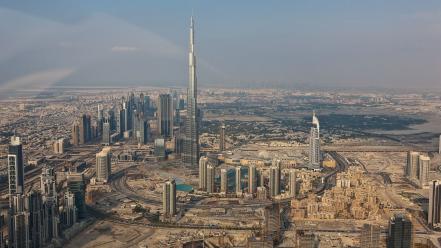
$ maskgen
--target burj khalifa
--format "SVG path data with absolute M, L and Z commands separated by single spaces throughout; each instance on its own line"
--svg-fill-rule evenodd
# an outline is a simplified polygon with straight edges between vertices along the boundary
M 191 18 L 190 31 L 189 64 L 189 82 L 187 92 L 187 116 L 185 126 L 185 133 L 183 157 L 183 162 L 195 167 L 197 167 L 199 158 L 199 129 L 197 101 L 197 88 L 196 65 L 196 60 L 194 48 L 194 21 L 192 16 Z

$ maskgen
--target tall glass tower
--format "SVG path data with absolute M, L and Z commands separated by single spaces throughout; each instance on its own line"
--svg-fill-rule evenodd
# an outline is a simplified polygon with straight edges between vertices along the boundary
M 320 165 L 321 156 L 320 151 L 320 128 L 319 121 L 314 112 L 313 114 L 312 125 L 310 132 L 309 149 L 309 161 L 310 165 L 315 167 Z
M 189 69 L 189 83 L 187 91 L 187 115 L 185 128 L 186 128 L 184 144 L 184 150 L 183 159 L 184 163 L 188 163 L 192 166 L 197 167 L 199 158 L 199 137 L 198 122 L 197 93 L 196 61 L 194 50 L 194 24 L 193 17 L 191 17 L 190 34 Z

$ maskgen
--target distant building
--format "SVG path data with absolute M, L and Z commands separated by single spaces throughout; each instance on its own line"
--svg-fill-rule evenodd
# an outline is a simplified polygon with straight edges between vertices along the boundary
M 8 156 L 7 161 L 8 165 L 9 191 L 9 195 L 18 194 L 24 194 L 24 166 L 23 153 L 22 144 L 19 137 L 12 135 L 10 144 L 8 148 Z
M 212 164 L 208 164 L 207 169 L 207 192 L 210 193 L 214 193 L 215 191 L 215 168 Z
M 226 169 L 221 169 L 220 174 L 221 179 L 220 192 L 223 193 L 228 193 L 228 170 Z
M 172 138 L 173 136 L 173 118 L 174 114 L 173 105 L 173 100 L 171 95 L 169 94 L 160 94 L 158 100 L 158 133 L 164 138 Z
M 77 146 L 79 145 L 79 135 L 80 137 L 79 125 L 78 121 L 74 121 L 73 125 L 72 126 L 72 145 Z
M 265 200 L 267 199 L 267 195 L 268 195 L 266 187 L 260 186 L 258 187 L 257 188 L 257 199 L 261 200 Z
M 428 156 L 420 155 L 419 158 L 419 178 L 420 186 L 423 187 L 423 186 L 428 184 L 428 176 L 430 168 L 430 159 Z
M 89 115 L 83 114 L 80 119 L 79 126 L 79 144 L 84 144 L 88 142 L 92 139 L 92 133 L 91 116 Z
M 110 122 L 108 118 L 103 118 L 105 119 L 101 120 L 102 130 L 102 144 L 106 145 L 110 145 L 111 143 L 111 131 Z
M 248 190 L 250 194 L 252 194 L 256 193 L 257 187 L 257 175 L 256 168 L 254 165 L 250 165 L 248 168 Z
M 96 154 L 96 168 L 95 166 L 96 174 L 96 178 L 98 182 L 106 182 L 108 181 L 111 174 L 111 158 L 112 156 L 110 147 L 104 147 L 100 152 Z
M 53 150 L 55 154 L 63 154 L 64 152 L 64 139 L 59 139 L 55 141 L 54 140 L 53 146 Z
M 428 211 L 428 224 L 432 226 L 441 226 L 441 181 L 432 181 L 430 184 L 429 202 Z
M 419 166 L 419 159 L 420 153 L 416 152 L 413 152 L 409 151 L 407 155 L 407 161 L 405 173 L 408 178 L 413 179 L 418 179 L 419 175 L 418 176 Z
M 380 234 L 381 230 L 379 226 L 378 225 L 370 224 L 364 224 L 360 235 L 360 246 L 364 248 L 376 248 L 380 247 Z
M 387 240 L 387 248 L 409 248 L 413 247 L 413 228 L 412 223 L 407 217 L 402 214 L 396 214 L 389 222 L 389 226 Z
M 280 194 L 280 185 L 281 177 L 280 164 L 280 160 L 275 160 L 273 164 L 270 168 L 270 177 L 269 186 L 270 196 L 273 197 L 274 197 Z
M 242 193 L 241 182 L 241 167 L 239 166 L 235 168 L 235 183 L 236 193 Z
M 319 121 L 314 112 L 312 122 L 312 126 L 310 130 L 309 145 L 309 162 L 311 166 L 316 167 L 320 165 L 321 156 L 320 145 L 320 128 Z
M 225 125 L 223 122 L 220 129 L 219 147 L 219 151 L 221 151 L 221 152 L 225 150 Z
M 297 189 L 296 185 L 297 181 L 296 183 L 297 174 L 295 169 L 291 169 L 289 172 L 289 192 L 290 196 L 295 198 L 296 196 Z
M 155 146 L 154 150 L 155 156 L 159 159 L 164 159 L 166 158 L 166 154 L 165 141 L 163 138 L 158 138 L 160 139 L 155 139 L 155 143 L 154 141 Z
M 138 116 L 137 114 L 136 127 L 136 136 L 138 144 L 145 144 L 148 142 L 149 136 L 149 125 L 147 120 L 145 119 L 143 114 L 139 114 Z
M 199 189 L 204 191 L 207 190 L 207 172 L 208 158 L 204 156 L 199 159 Z
M 173 217 L 176 213 L 176 185 L 175 180 L 170 180 L 166 182 L 165 182 L 163 186 L 163 208 L 164 216 L 169 217 Z

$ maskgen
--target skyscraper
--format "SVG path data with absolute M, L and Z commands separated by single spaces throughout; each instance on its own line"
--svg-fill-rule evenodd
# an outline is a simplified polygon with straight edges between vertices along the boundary
M 196 65 L 196 58 L 194 48 L 194 24 L 193 17 L 191 17 L 190 34 L 189 69 L 189 83 L 187 91 L 187 109 L 186 126 L 185 124 L 186 131 L 185 135 L 184 146 L 183 161 L 195 167 L 197 166 L 199 158 L 199 132 L 198 128 L 199 122 L 198 118 L 197 97 L 197 88 Z
M 204 156 L 199 159 L 199 189 L 203 191 L 205 191 L 207 188 L 207 172 L 208 158 Z
M 149 128 L 148 121 L 144 118 L 144 114 L 140 113 L 137 114 L 136 125 L 136 137 L 139 145 L 140 144 L 145 144 L 148 142 L 149 134 Z
M 428 224 L 432 226 L 440 226 L 441 224 L 441 182 L 439 181 L 432 181 L 430 184 L 429 200 L 428 213 Z
M 108 118 L 103 118 L 105 119 L 101 120 L 102 132 L 102 144 L 109 145 L 110 145 L 111 141 L 110 134 L 111 130 L 110 126 L 110 122 Z
M 428 156 L 420 155 L 419 158 L 419 177 L 420 186 L 422 187 L 428 183 L 428 176 L 430 168 L 430 159 Z
M 23 194 L 24 190 L 24 167 L 23 154 L 22 145 L 19 137 L 12 135 L 10 144 L 8 148 L 8 169 L 9 193 L 10 197 L 14 194 Z
M 219 149 L 221 152 L 225 150 L 225 125 L 223 122 L 220 129 Z
M 248 168 L 248 190 L 250 194 L 252 194 L 256 193 L 257 187 L 257 177 L 256 168 L 254 165 L 250 165 Z
M 380 247 L 380 228 L 378 225 L 370 224 L 364 224 L 362 230 L 360 234 L 360 246 L 364 248 L 376 248 Z
M 75 205 L 77 209 L 78 213 L 78 218 L 82 218 L 86 217 L 85 193 L 85 188 L 84 175 L 81 173 L 70 172 L 67 176 L 67 189 L 72 193 L 75 195 Z
M 164 138 L 172 138 L 173 136 L 173 118 L 174 114 L 173 105 L 173 100 L 171 95 L 169 94 L 160 94 L 158 100 L 158 133 Z
M 276 196 L 280 194 L 280 182 L 281 178 L 280 177 L 280 160 L 275 160 L 270 168 L 270 175 L 269 186 L 270 196 L 272 197 Z
M 413 152 L 409 151 L 407 155 L 407 161 L 406 168 L 405 173 L 406 171 L 406 176 L 411 179 L 416 179 L 420 176 L 418 175 L 419 167 L 419 159 L 420 153 L 416 152 Z
M 239 166 L 235 168 L 235 183 L 236 193 L 242 193 L 241 182 L 241 167 Z
M 396 214 L 389 222 L 389 226 L 387 240 L 387 248 L 411 248 L 413 240 L 413 228 L 412 223 L 407 217 L 402 214 Z
M 75 121 L 74 122 L 72 126 L 72 145 L 77 146 L 79 145 L 79 135 L 80 137 L 79 130 L 79 124 L 77 120 Z
M 98 128 L 98 132 L 101 136 L 103 129 L 103 121 L 104 115 L 103 117 L 104 113 L 103 108 L 101 104 L 98 104 L 97 111 L 97 116 Z
M 165 182 L 163 186 L 163 208 L 164 216 L 169 217 L 173 217 L 176 213 L 176 185 L 175 180 L 170 180 L 166 182 Z
M 210 193 L 214 193 L 215 191 L 215 168 L 212 164 L 208 164 L 207 169 L 207 192 Z
M 310 165 L 315 167 L 320 165 L 321 156 L 320 151 L 320 128 L 319 121 L 314 112 L 313 115 L 312 122 L 312 126 L 310 130 L 309 145 L 309 159 Z
M 84 144 L 88 142 L 92 139 L 91 119 L 90 115 L 83 114 L 80 119 L 79 126 L 79 144 Z
M 221 169 L 220 174 L 221 179 L 220 192 L 223 193 L 228 193 L 228 170 L 226 169 Z
M 111 148 L 109 147 L 104 147 L 101 152 L 97 153 L 96 156 L 96 177 L 97 181 L 102 182 L 107 182 L 110 176 L 111 172 Z
M 42 169 L 40 189 L 41 189 L 43 204 L 43 218 L 44 222 L 43 231 L 43 236 L 45 241 L 49 241 L 53 238 L 58 237 L 58 223 L 59 223 L 57 194 L 56 187 L 56 179 L 54 169 L 50 167 L 46 166 Z
M 29 229 L 30 247 L 42 247 L 44 242 L 43 235 L 43 224 L 47 224 L 43 222 L 43 209 L 42 196 L 40 192 L 35 191 L 31 191 L 27 196 L 26 203 L 26 207 L 29 213 Z
M 67 191 L 64 195 L 64 196 L 63 217 L 62 215 L 63 224 L 67 227 L 69 227 L 76 223 L 78 217 L 77 212 L 78 212 L 77 208 L 75 204 L 75 195 L 71 192 Z
M 8 227 L 9 233 L 9 246 L 16 248 L 24 248 L 29 247 L 30 235 L 29 231 L 30 223 L 29 224 L 30 219 L 29 212 L 25 210 L 26 201 L 26 197 L 22 194 L 15 194 L 10 197 L 11 205 L 9 212 L 9 223 Z
M 296 180 L 297 174 L 295 169 L 291 169 L 289 172 L 289 192 L 290 196 L 295 198 L 296 196 L 297 187 L 296 186 Z

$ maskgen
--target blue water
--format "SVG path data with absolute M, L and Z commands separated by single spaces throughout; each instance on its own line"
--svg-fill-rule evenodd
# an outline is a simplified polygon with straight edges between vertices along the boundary
M 185 184 L 179 184 L 177 185 L 176 186 L 176 190 L 178 191 L 189 192 L 193 191 L 193 187 L 191 185 Z

